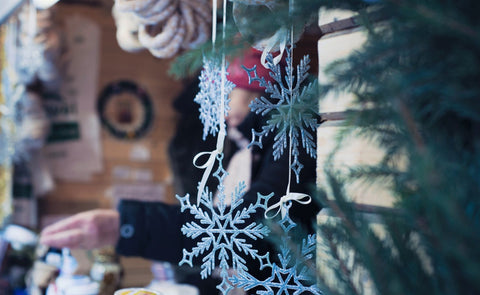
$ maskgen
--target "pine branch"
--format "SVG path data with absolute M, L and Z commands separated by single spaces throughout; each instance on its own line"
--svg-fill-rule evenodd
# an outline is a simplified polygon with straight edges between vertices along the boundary
M 479 32 L 470 26 L 464 23 L 460 22 L 455 18 L 438 11 L 426 5 L 422 5 L 421 3 L 417 3 L 407 0 L 388 0 L 385 2 L 389 2 L 401 8 L 408 10 L 408 12 L 422 17 L 426 23 L 433 24 L 444 29 L 446 28 L 455 33 L 458 34 L 464 35 L 465 38 L 469 39 L 474 42 L 478 46 L 480 46 L 480 36 Z

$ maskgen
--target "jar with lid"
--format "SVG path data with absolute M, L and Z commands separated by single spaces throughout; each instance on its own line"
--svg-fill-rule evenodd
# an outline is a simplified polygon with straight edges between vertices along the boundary
M 100 284 L 99 291 L 98 295 L 110 295 L 114 293 L 119 287 L 121 282 L 122 274 L 122 268 L 119 262 L 119 259 L 113 247 L 106 247 L 93 251 L 94 259 L 90 272 L 90 276 L 92 279 Z
M 155 261 L 152 263 L 151 270 L 153 275 L 153 279 L 147 288 L 160 292 L 160 294 L 177 295 L 199 295 L 199 290 L 195 287 L 190 285 L 184 284 L 178 284 L 175 279 L 175 273 L 173 265 L 167 262 Z

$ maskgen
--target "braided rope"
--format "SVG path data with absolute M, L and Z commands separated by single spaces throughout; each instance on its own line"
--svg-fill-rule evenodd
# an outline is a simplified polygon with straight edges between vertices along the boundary
M 117 40 L 119 44 L 124 50 L 131 51 L 138 51 L 140 46 L 147 49 L 155 56 L 159 58 L 168 58 L 172 57 L 182 50 L 194 48 L 207 41 L 210 35 L 209 29 L 211 21 L 210 6 L 210 0 L 116 0 L 113 9 L 113 14 L 117 24 Z M 132 15 L 136 17 L 133 20 Z

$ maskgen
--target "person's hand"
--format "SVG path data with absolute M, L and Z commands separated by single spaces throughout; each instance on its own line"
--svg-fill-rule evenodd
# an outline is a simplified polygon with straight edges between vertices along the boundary
M 71 248 L 93 249 L 111 245 L 115 245 L 119 237 L 119 212 L 109 209 L 98 209 L 80 213 L 73 216 L 57 222 L 45 228 L 40 235 L 40 243 L 53 247 L 60 248 L 66 247 Z

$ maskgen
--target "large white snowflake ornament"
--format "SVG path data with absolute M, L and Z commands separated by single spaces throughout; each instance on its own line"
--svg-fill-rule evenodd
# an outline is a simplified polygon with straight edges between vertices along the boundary
M 273 194 L 265 196 L 259 194 L 256 203 L 241 207 L 244 201 L 243 196 L 245 192 L 245 185 L 242 181 L 236 188 L 232 196 L 225 196 L 224 188 L 221 184 L 225 172 L 220 162 L 220 167 L 213 175 L 219 180 L 218 191 L 218 206 L 215 208 L 211 193 L 206 188 L 201 195 L 200 205 L 191 204 L 188 193 L 185 197 L 175 196 L 181 202 L 181 212 L 188 210 L 199 222 L 189 222 L 183 225 L 181 230 L 184 235 L 192 239 L 200 239 L 194 248 L 190 251 L 183 249 L 183 258 L 179 264 L 187 264 L 193 267 L 193 259 L 202 255 L 201 276 L 204 279 L 211 275 L 213 270 L 218 267 L 223 281 L 217 287 L 223 294 L 227 294 L 233 288 L 228 279 L 229 275 L 228 270 L 232 270 L 238 273 L 246 273 L 248 269 L 244 256 L 248 256 L 259 261 L 261 265 L 270 264 L 268 253 L 261 256 L 248 240 L 264 239 L 269 233 L 268 226 L 248 220 L 260 209 L 266 210 L 268 200 Z M 231 197 L 231 205 L 226 206 L 226 197 Z
M 221 130 L 225 123 L 224 118 L 228 113 L 229 94 L 236 85 L 226 79 L 227 71 L 222 71 L 221 62 L 204 58 L 203 62 L 204 66 L 200 76 L 200 91 L 195 97 L 194 101 L 200 104 L 200 119 L 204 125 L 203 134 L 204 141 L 208 134 L 212 134 L 214 136 Z M 222 98 L 222 81 L 224 89 Z M 222 107 L 224 111 L 221 111 Z
M 251 111 L 264 116 L 268 114 L 271 115 L 260 131 L 252 130 L 252 140 L 250 145 L 257 145 L 262 148 L 262 138 L 277 129 L 277 132 L 274 138 L 275 142 L 273 146 L 274 150 L 274 159 L 277 160 L 282 156 L 291 138 L 291 151 L 293 159 L 292 168 L 296 175 L 297 182 L 299 182 L 299 176 L 300 172 L 303 167 L 299 160 L 299 149 L 301 140 L 302 146 L 311 157 L 316 158 L 316 143 L 313 135 L 318 127 L 318 99 L 315 93 L 316 83 L 311 82 L 306 85 L 301 84 L 308 78 L 309 63 L 310 61 L 308 55 L 303 57 L 296 69 L 296 75 L 295 77 L 292 64 L 291 49 L 286 49 L 287 54 L 286 58 L 285 77 L 282 73 L 282 69 L 280 64 L 275 64 L 272 55 L 268 54 L 266 60 L 266 67 L 270 70 L 270 74 L 276 83 L 267 82 L 264 77 L 258 77 L 256 70 L 256 66 L 249 68 L 244 67 L 248 74 L 249 78 L 249 83 L 258 82 L 261 87 L 265 87 L 265 92 L 271 96 L 268 99 L 264 97 L 256 98 L 250 105 Z
M 301 295 L 299 294 L 319 295 L 323 294 L 314 282 L 315 278 L 311 275 L 315 273 L 307 265 L 312 263 L 316 245 L 316 235 L 309 235 L 302 242 L 299 255 L 295 255 L 291 253 L 291 245 L 289 245 L 290 238 L 287 233 L 297 225 L 290 219 L 287 207 L 287 213 L 279 223 L 285 235 L 282 236 L 281 253 L 278 253 L 279 265 L 275 263 L 271 263 L 265 266 L 271 268 L 271 274 L 266 280 L 260 280 L 245 272 L 231 277 L 230 282 L 236 287 L 242 288 L 247 291 L 257 287 L 256 294 L 261 295 Z

